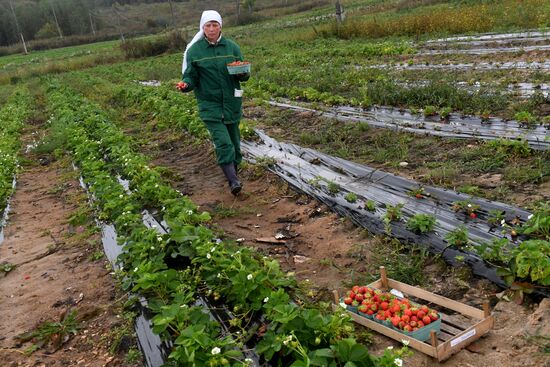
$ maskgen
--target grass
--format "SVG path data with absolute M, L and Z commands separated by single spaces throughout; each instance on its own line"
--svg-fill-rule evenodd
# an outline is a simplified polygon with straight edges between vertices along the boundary
M 411 246 L 402 243 L 395 239 L 377 237 L 377 241 L 381 242 L 372 247 L 372 253 L 369 265 L 369 269 L 379 269 L 380 266 L 384 266 L 392 279 L 412 285 L 416 285 L 423 284 L 426 280 L 423 269 L 433 259 L 424 248 L 417 246 Z M 379 272 L 375 271 L 364 276 L 364 280 L 360 279 L 359 283 L 364 284 L 368 284 L 379 278 Z

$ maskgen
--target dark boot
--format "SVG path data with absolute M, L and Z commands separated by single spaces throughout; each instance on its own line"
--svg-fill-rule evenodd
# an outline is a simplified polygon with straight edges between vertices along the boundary
M 233 195 L 237 195 L 241 190 L 242 189 L 242 185 L 240 181 L 238 180 L 236 172 L 235 165 L 233 163 L 229 164 L 220 166 L 224 174 L 228 181 L 230 188 L 230 190 Z

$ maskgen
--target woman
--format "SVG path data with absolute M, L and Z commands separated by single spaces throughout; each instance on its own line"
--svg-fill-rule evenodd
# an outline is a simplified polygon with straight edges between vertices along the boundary
M 242 183 L 238 180 L 236 169 L 242 160 L 240 148 L 240 136 L 239 125 L 242 114 L 242 92 L 239 82 L 248 80 L 250 74 L 229 75 L 226 64 L 236 61 L 243 61 L 243 57 L 239 47 L 236 43 L 225 38 L 221 33 L 222 25 L 222 19 L 219 13 L 212 10 L 202 12 L 199 31 L 187 46 L 184 55 L 182 70 L 182 75 L 183 82 L 178 83 L 177 88 L 183 92 L 194 91 L 198 104 L 200 117 L 205 124 L 214 142 L 217 161 L 229 183 L 231 194 L 236 195 L 242 190 Z

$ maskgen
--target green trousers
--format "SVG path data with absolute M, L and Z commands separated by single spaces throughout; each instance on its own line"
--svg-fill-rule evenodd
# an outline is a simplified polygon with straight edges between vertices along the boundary
M 242 157 L 240 147 L 240 133 L 239 126 L 240 122 L 230 124 L 226 124 L 222 122 L 218 122 L 204 121 L 214 143 L 217 160 L 218 165 L 225 165 L 233 163 L 240 164 L 242 160 Z

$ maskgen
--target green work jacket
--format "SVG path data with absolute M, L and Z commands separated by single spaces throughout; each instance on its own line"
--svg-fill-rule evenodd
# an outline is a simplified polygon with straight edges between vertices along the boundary
M 227 64 L 236 61 L 243 61 L 243 57 L 239 47 L 236 43 L 222 36 L 217 44 L 211 44 L 204 37 L 192 45 L 187 54 L 187 68 L 183 76 L 183 81 L 189 85 L 185 91 L 194 91 L 198 104 L 200 117 L 203 121 L 216 122 L 223 122 L 227 124 L 239 122 L 242 116 L 242 97 L 235 97 L 235 90 L 241 90 L 240 81 L 244 81 L 250 78 L 248 74 L 237 76 L 228 74 Z

